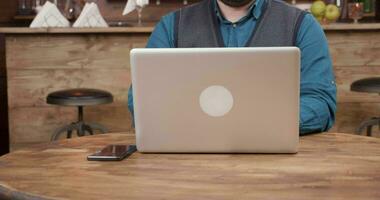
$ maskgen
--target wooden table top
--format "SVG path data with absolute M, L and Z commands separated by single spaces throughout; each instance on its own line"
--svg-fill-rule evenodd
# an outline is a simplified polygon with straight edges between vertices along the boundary
M 134 143 L 134 134 L 110 134 L 91 136 L 60 141 L 14 152 L 0 158 L 0 199 L 152 199 L 292 199 L 300 199 L 304 200 L 313 199 L 380 199 L 380 139 L 337 133 L 327 133 L 301 137 L 299 153 L 290 155 L 272 154 L 149 154 L 135 153 L 127 159 L 120 162 L 105 162 L 87 161 L 86 156 L 108 144 L 129 144 Z

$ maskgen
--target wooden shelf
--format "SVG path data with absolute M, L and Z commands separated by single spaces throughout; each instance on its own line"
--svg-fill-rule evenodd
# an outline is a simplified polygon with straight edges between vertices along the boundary
M 380 30 L 380 23 L 356 23 L 358 24 L 350 23 L 334 23 L 330 24 L 322 25 L 322 26 L 324 30 Z
M 35 16 L 33 15 L 17 15 L 12 19 L 17 20 L 22 20 L 27 21 L 25 20 L 32 21 L 33 20 Z
M 48 34 L 61 33 L 71 34 L 80 33 L 151 33 L 154 28 L 155 23 L 146 23 L 146 26 L 140 27 L 136 26 L 128 27 L 120 27 L 98 28 L 39 28 L 17 27 L 19 28 L 11 27 L 0 27 L 0 33 L 11 34 L 35 34 L 39 33 L 43 34 L 50 33 Z M 332 30 L 380 30 L 380 23 L 361 23 L 357 24 L 349 23 L 334 23 L 332 24 L 322 25 L 323 29 L 327 31 Z
M 154 27 L 153 26 L 150 26 L 146 27 L 120 27 L 98 28 L 27 28 L 29 27 L 18 28 L 8 27 L 0 28 L 0 33 L 11 34 L 39 34 L 37 33 L 43 34 L 50 33 L 48 34 L 61 33 L 71 34 L 80 33 L 150 33 L 152 32 Z

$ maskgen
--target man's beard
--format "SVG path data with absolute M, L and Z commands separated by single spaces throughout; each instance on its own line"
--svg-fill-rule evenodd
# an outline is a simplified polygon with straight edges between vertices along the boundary
M 221 0 L 223 3 L 229 6 L 234 7 L 239 7 L 244 6 L 252 2 L 253 1 L 255 0 Z

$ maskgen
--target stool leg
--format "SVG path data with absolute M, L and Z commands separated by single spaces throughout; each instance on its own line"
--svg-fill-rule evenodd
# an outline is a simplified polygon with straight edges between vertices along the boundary
M 105 127 L 97 123 L 87 123 L 88 126 L 93 130 L 98 130 L 102 132 L 103 133 L 107 133 L 108 131 L 109 130 Z
M 78 115 L 77 130 L 77 135 L 80 137 L 85 135 L 83 128 L 83 106 L 78 106 Z
M 84 126 L 83 121 L 82 123 L 81 121 L 77 123 L 77 134 L 80 138 L 81 137 L 85 135 L 84 129 Z
M 367 136 L 372 136 L 372 126 L 370 125 L 368 127 L 367 125 L 367 130 L 366 133 L 367 131 Z
M 67 131 L 67 137 L 66 138 L 68 139 L 72 137 L 72 133 L 74 129 L 75 131 L 76 123 L 71 123 L 70 127 L 71 125 L 71 129 Z
M 74 125 L 66 125 L 60 128 L 55 131 L 51 138 L 51 141 L 53 141 L 57 140 L 60 134 L 64 132 L 72 131 L 75 127 L 72 126 Z
M 89 126 L 85 124 L 84 125 L 84 130 L 88 132 L 89 132 L 90 135 L 93 135 L 93 131 L 90 126 Z
M 83 122 L 83 106 L 78 106 L 78 122 Z
M 72 130 L 68 130 L 67 133 L 67 139 L 71 138 L 72 136 Z
M 378 124 L 379 122 L 378 123 L 379 119 L 377 118 L 372 118 L 374 119 L 367 120 L 361 123 L 357 130 L 356 131 L 357 134 L 361 134 L 363 130 L 369 126 L 373 126 Z M 368 134 L 368 130 L 367 128 L 367 132 Z
M 77 132 L 79 137 L 84 136 L 86 135 L 86 131 L 90 133 L 90 135 L 93 135 L 93 133 L 90 127 L 89 129 L 88 126 L 84 123 L 83 116 L 83 106 L 78 106 L 78 120 L 77 125 L 78 123 L 78 127 Z

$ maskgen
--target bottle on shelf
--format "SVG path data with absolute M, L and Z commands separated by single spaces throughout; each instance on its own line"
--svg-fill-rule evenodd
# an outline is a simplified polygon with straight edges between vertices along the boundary
M 363 6 L 364 16 L 373 17 L 375 16 L 375 12 L 376 0 L 362 0 L 363 2 Z
M 373 5 L 374 1 L 372 0 L 363 0 L 364 8 L 364 13 L 372 13 L 373 11 L 373 7 L 374 7 Z
M 24 15 L 22 16 L 29 15 L 33 14 L 32 5 L 31 6 L 31 1 L 27 0 L 19 0 L 18 3 L 18 15 Z

